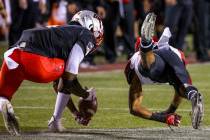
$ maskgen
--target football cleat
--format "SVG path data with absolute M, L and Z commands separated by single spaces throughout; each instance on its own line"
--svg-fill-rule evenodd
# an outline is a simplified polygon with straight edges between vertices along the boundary
M 5 125 L 6 128 L 10 134 L 15 136 L 19 136 L 20 134 L 19 124 L 15 116 L 13 108 L 11 104 L 8 100 L 7 100 L 3 102 L 2 105 L 2 112 L 3 118 Z
M 151 41 L 153 36 L 154 36 L 155 23 L 156 19 L 157 16 L 153 13 L 148 13 L 145 19 L 144 20 L 144 21 L 141 28 L 141 32 L 142 40 L 143 42 L 147 42 Z
M 192 116 L 191 114 L 192 125 L 194 129 L 198 129 L 200 126 L 204 115 L 204 111 L 203 98 L 201 94 L 199 93 L 198 93 L 194 95 L 191 100 L 192 102 Z
M 61 132 L 65 130 L 66 129 L 62 126 L 60 118 L 59 120 L 56 120 L 54 116 L 53 115 L 48 123 L 48 129 L 53 132 Z

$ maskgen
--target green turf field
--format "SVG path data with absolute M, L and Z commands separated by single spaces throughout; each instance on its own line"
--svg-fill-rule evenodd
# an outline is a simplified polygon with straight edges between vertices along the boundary
M 83 85 L 85 85 L 89 87 L 94 86 L 97 90 L 97 94 L 99 106 L 98 107 L 98 111 L 88 127 L 83 127 L 77 124 L 66 108 L 62 122 L 66 128 L 126 128 L 159 127 L 168 127 L 164 124 L 150 121 L 135 117 L 129 114 L 128 105 L 128 86 L 126 82 L 122 71 L 112 71 L 114 72 L 109 72 L 101 73 L 103 72 L 93 73 L 82 73 L 79 75 L 79 79 Z M 54 104 L 56 97 L 52 89 L 52 84 L 38 84 L 25 81 L 15 95 L 12 101 L 17 117 L 18 116 L 20 124 L 22 130 L 36 131 L 41 130 L 46 130 L 48 121 L 53 113 Z M 189 65 L 188 69 L 191 75 L 195 86 L 197 86 L 200 91 L 204 96 L 205 106 L 205 114 L 203 124 L 205 126 L 210 126 L 210 80 L 210 64 L 195 64 L 193 65 Z M 152 86 L 143 86 L 144 95 L 145 96 L 143 104 L 151 109 L 159 111 L 167 108 L 173 96 L 173 89 L 167 85 L 154 85 Z M 182 121 L 181 126 L 190 126 L 191 124 L 190 118 L 189 114 L 191 109 L 191 105 L 189 101 L 184 100 L 177 112 L 182 116 Z M 0 132 L 5 131 L 3 121 L 0 115 Z M 75 100 L 78 99 L 74 96 Z

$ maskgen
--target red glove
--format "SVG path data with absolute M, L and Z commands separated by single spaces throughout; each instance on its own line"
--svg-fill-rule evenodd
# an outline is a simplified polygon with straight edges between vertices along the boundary
M 179 126 L 179 125 L 181 122 L 181 116 L 175 113 L 171 113 L 173 114 L 168 114 L 166 117 L 166 123 L 169 125 L 175 126 Z

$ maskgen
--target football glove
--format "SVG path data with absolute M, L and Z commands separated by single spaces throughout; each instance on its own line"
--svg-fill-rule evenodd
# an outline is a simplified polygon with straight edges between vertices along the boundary
M 181 116 L 175 113 L 170 113 L 172 114 L 168 114 L 166 117 L 166 122 L 169 126 L 173 125 L 171 126 L 179 126 L 179 125 L 181 122 Z
M 92 118 L 88 118 L 83 116 L 82 115 L 80 112 L 76 112 L 74 115 L 75 117 L 75 121 L 79 124 L 86 126 L 88 125 L 91 119 Z

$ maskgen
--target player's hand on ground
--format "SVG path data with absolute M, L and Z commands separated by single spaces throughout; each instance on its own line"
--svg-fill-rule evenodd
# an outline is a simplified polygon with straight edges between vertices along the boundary
M 171 113 L 170 115 L 169 113 L 166 117 L 166 123 L 169 125 L 175 126 L 179 126 L 181 122 L 181 116 L 175 113 Z

